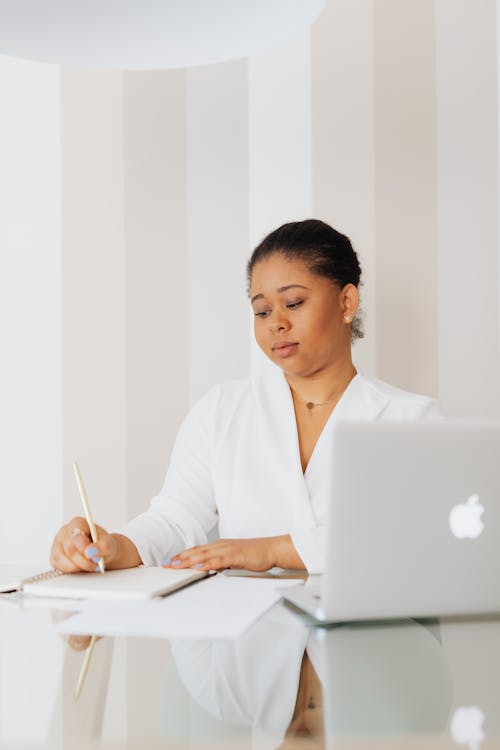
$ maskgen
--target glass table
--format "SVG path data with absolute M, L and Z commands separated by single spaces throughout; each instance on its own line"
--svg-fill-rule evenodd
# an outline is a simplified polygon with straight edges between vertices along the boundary
M 203 750 L 214 748 L 254 749 L 289 748 L 461 748 L 475 750 L 500 747 L 500 617 L 419 621 L 412 620 L 317 627 L 282 601 L 273 607 L 241 636 L 233 641 L 179 640 L 109 637 L 94 639 L 92 655 L 79 697 L 74 696 L 88 650 L 90 637 L 57 635 L 52 625 L 69 613 L 0 598 L 0 748 L 41 748 L 77 750 L 81 748 L 165 748 Z

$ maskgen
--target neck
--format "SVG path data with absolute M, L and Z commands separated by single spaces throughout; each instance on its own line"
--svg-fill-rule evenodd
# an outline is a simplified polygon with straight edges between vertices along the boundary
M 306 375 L 291 373 L 285 373 L 285 378 L 292 389 L 297 392 L 302 399 L 316 403 L 322 403 L 334 398 L 345 390 L 353 378 L 356 374 L 356 370 L 350 357 L 344 361 L 331 364 L 312 373 Z

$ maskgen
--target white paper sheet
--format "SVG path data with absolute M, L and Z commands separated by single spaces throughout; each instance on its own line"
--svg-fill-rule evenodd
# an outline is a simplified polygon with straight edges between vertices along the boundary
M 22 592 L 6 593 L 0 593 L 0 610 L 7 608 L 16 608 L 20 610 L 45 609 L 56 611 L 62 611 L 76 613 L 85 607 L 85 600 L 63 599 L 40 597 L 35 597 L 27 595 Z
M 137 602 L 119 601 L 110 602 L 86 601 L 81 612 L 55 626 L 58 632 L 68 634 L 168 638 L 231 639 L 237 637 L 281 598 L 278 587 L 297 584 L 297 580 L 280 580 L 261 578 L 239 578 L 220 575 L 201 581 L 161 599 Z

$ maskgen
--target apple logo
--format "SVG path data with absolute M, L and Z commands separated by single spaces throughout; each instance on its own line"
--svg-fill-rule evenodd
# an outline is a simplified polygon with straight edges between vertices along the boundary
M 481 516 L 484 511 L 484 506 L 479 503 L 479 495 L 475 494 L 470 496 L 466 502 L 453 507 L 449 516 L 449 522 L 450 528 L 455 537 L 459 539 L 468 538 L 476 538 L 482 533 L 484 526 Z
M 450 726 L 451 734 L 454 741 L 460 744 L 467 744 L 470 750 L 479 750 L 482 742 L 485 736 L 483 729 L 483 725 L 485 718 L 483 711 L 476 706 L 458 708 L 453 715 Z

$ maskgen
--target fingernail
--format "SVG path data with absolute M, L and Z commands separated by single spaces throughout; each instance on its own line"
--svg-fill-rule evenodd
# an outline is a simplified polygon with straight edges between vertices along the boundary
M 99 550 L 94 546 L 93 546 L 86 548 L 85 554 L 88 558 L 92 559 L 95 556 L 99 554 Z
M 204 563 L 198 563 L 194 566 L 197 568 L 200 568 L 204 566 Z
M 176 560 L 172 562 L 173 567 L 174 566 L 178 566 L 181 565 L 181 560 Z
M 162 565 L 166 565 L 170 564 L 171 558 L 168 558 L 163 561 Z
M 96 555 L 91 558 L 91 560 L 95 563 L 99 563 L 101 560 L 102 559 L 101 556 Z
M 99 565 L 96 565 L 95 570 L 95 572 L 100 571 L 100 569 Z

